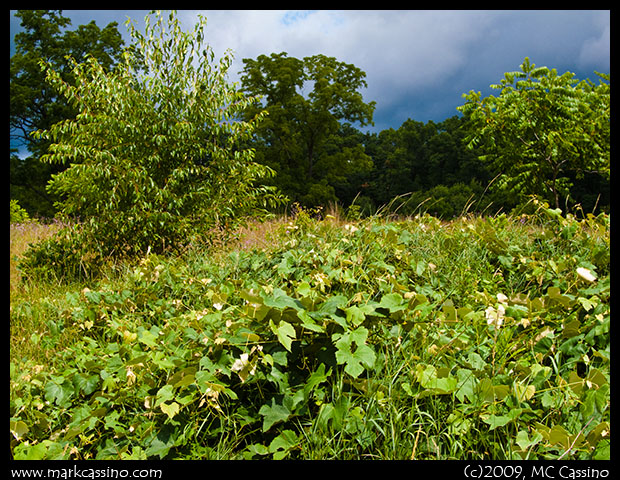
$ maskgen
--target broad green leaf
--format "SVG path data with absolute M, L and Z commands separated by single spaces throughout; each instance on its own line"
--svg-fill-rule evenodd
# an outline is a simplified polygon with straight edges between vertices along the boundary
M 422 276 L 423 275 L 426 268 L 426 262 L 425 262 L 421 260 L 416 263 L 416 273 L 418 276 Z
M 156 395 L 157 399 L 157 404 L 159 404 L 170 401 L 174 398 L 174 386 L 169 384 L 159 389 Z
M 15 459 L 18 460 L 40 460 L 46 458 L 47 450 L 48 450 L 47 445 L 52 442 L 48 440 L 44 440 L 43 442 L 32 445 L 27 445 L 23 443 L 17 446 L 15 452 L 16 450 Z
M 273 439 L 269 446 L 269 452 L 273 454 L 273 458 L 276 460 L 280 460 L 284 458 L 288 455 L 290 449 L 294 447 L 299 443 L 299 439 L 295 433 L 291 430 L 285 430 L 279 435 Z
M 297 294 L 301 296 L 301 297 L 305 297 L 309 296 L 312 291 L 312 290 L 309 283 L 305 281 L 303 281 L 297 286 L 296 290 Z
M 79 389 L 84 392 L 85 395 L 89 395 L 94 392 L 97 388 L 100 379 L 99 375 L 94 375 L 86 376 L 82 374 L 76 374 L 73 378 L 73 382 L 75 386 Z
M 156 346 L 156 341 L 157 337 L 147 330 L 142 330 L 144 331 L 140 332 L 138 340 L 142 343 L 152 348 Z
M 593 446 L 597 445 L 598 442 L 609 436 L 610 432 L 610 427 L 608 422 L 602 422 L 595 427 L 587 436 L 587 440 L 590 445 Z
M 456 371 L 457 377 L 457 388 L 455 392 L 455 396 L 460 400 L 458 401 L 464 402 L 466 396 L 470 402 L 474 402 L 475 396 L 475 387 L 478 381 L 472 370 L 461 368 Z
M 503 426 L 514 419 L 509 416 L 502 416 L 490 415 L 486 417 L 482 417 L 482 420 L 490 426 L 490 430 Z
M 348 298 L 342 295 L 336 295 L 328 298 L 324 303 L 320 305 L 318 311 L 323 312 L 327 314 L 335 314 L 337 309 L 341 309 L 345 307 L 349 301 Z
M 583 419 L 587 419 L 597 413 L 601 414 L 606 410 L 609 405 L 610 400 L 609 389 L 610 391 L 609 384 L 604 384 L 600 388 L 587 390 L 583 398 L 583 400 L 580 406 L 580 412 Z
M 349 325 L 356 327 L 362 323 L 365 319 L 365 312 L 359 307 L 354 305 L 354 306 L 349 307 L 344 310 L 346 315 L 346 320 Z
M 276 308 L 280 310 L 284 310 L 286 308 L 292 308 L 296 310 L 302 309 L 303 307 L 298 301 L 290 297 L 286 292 L 279 288 L 275 288 L 272 294 L 264 296 L 264 304 L 269 307 Z
M 240 290 L 238 293 L 241 298 L 250 303 L 257 304 L 262 304 L 264 300 L 261 296 L 252 292 L 248 290 Z
M 406 309 L 407 303 L 399 293 L 391 293 L 383 296 L 378 306 L 379 307 L 388 309 L 392 313 Z
M 604 439 L 597 443 L 596 448 L 592 458 L 595 460 L 610 460 L 611 456 L 610 447 L 610 440 Z
M 303 390 L 306 397 L 307 397 L 315 390 L 316 386 L 328 380 L 332 372 L 331 368 L 325 373 L 325 364 L 321 363 L 317 369 L 311 374 L 305 383 Z
M 475 394 L 481 401 L 491 403 L 503 399 L 510 394 L 510 387 L 507 385 L 493 385 L 491 379 L 487 378 L 482 378 L 475 387 Z
M 457 311 L 455 307 L 453 306 L 447 305 L 442 306 L 442 310 L 445 315 L 445 321 L 450 322 L 456 322 L 457 320 Z
M 439 373 L 435 367 L 431 365 L 418 364 L 416 367 L 416 378 L 421 385 L 432 393 L 435 394 L 448 394 L 455 391 L 458 383 L 458 380 L 451 375 L 439 377 Z
M 56 403 L 59 406 L 67 406 L 69 400 L 73 394 L 73 386 L 62 377 L 53 377 L 46 385 L 44 390 L 46 400 Z
M 331 421 L 335 429 L 339 429 L 341 425 L 334 425 L 338 420 L 338 416 L 335 409 L 334 405 L 331 403 L 323 403 L 320 408 L 316 420 L 316 424 L 320 430 L 327 430 L 329 422 Z
M 532 439 L 529 438 L 527 431 L 522 430 L 517 433 L 516 440 L 517 445 L 523 450 L 525 450 L 532 446 L 537 444 L 543 439 L 542 435 L 538 432 L 534 430 L 533 433 Z
M 29 432 L 29 429 L 25 422 L 21 421 L 11 421 L 10 424 L 10 428 L 11 432 L 14 436 L 18 440 Z
M 582 297 L 578 297 L 577 300 L 587 312 L 593 309 L 597 304 L 593 299 L 589 299 Z
M 302 322 L 303 327 L 309 330 L 319 333 L 323 333 L 326 329 L 321 325 L 317 324 L 310 314 L 303 310 L 297 311 L 297 315 Z
M 332 338 L 337 340 L 335 345 L 337 349 L 336 354 L 336 359 L 339 364 L 344 364 L 346 372 L 354 377 L 358 377 L 363 371 L 365 367 L 369 369 L 373 367 L 376 357 L 375 353 L 371 347 L 365 344 L 368 334 L 368 330 L 364 327 L 360 327 L 349 333 L 341 334 L 334 334 Z
M 470 352 L 467 357 L 467 363 L 475 370 L 480 371 L 484 371 L 485 368 L 487 364 L 485 361 L 478 353 L 474 352 Z
M 525 386 L 515 381 L 514 387 L 516 396 L 518 401 L 521 402 L 529 401 L 534 395 L 536 391 L 536 387 L 533 385 L 529 385 Z
M 264 405 L 259 409 L 259 414 L 264 417 L 262 431 L 267 432 L 273 425 L 287 420 L 292 414 L 286 404 L 288 403 L 289 397 L 284 397 L 283 404 L 277 404 L 274 398 L 271 399 L 271 405 Z
M 165 413 L 171 420 L 178 413 L 180 409 L 180 405 L 176 402 L 173 402 L 169 404 L 165 403 L 161 403 L 159 406 L 163 413 Z
M 277 327 L 271 319 L 269 324 L 271 329 L 277 336 L 279 342 L 290 352 L 291 348 L 292 341 L 296 338 L 296 333 L 294 327 L 290 324 L 286 322 L 281 321 Z
M 560 425 L 555 425 L 549 430 L 547 435 L 543 434 L 549 442 L 553 445 L 560 445 L 564 449 L 570 448 L 571 442 L 571 435 Z
M 260 455 L 262 456 L 267 455 L 270 453 L 268 448 L 264 445 L 260 444 L 252 444 L 247 447 L 247 449 L 250 454 L 248 457 L 245 451 L 244 453 L 244 457 L 251 459 L 253 455 Z
M 152 439 L 146 451 L 146 455 L 150 457 L 157 455 L 160 459 L 166 456 L 171 448 L 175 446 L 178 434 L 172 429 L 165 426 Z

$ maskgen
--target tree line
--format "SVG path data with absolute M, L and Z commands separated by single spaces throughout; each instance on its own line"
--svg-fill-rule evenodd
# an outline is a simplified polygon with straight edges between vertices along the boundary
M 532 194 L 562 210 L 606 211 L 610 204 L 609 161 L 610 112 L 609 75 L 599 74 L 599 85 L 525 61 L 517 72 L 509 72 L 495 87 L 501 95 L 484 98 L 477 92 L 466 93 L 460 112 L 442 122 L 407 120 L 399 127 L 366 134 L 361 128 L 372 124 L 375 102 L 365 102 L 362 93 L 367 75 L 357 67 L 320 54 L 299 59 L 281 52 L 244 59 L 238 95 L 245 95 L 243 107 L 232 113 L 230 120 L 253 126 L 243 135 L 222 128 L 214 110 L 206 117 L 170 106 L 169 117 L 145 116 L 155 121 L 174 123 L 173 115 L 184 114 L 187 122 L 202 122 L 189 138 L 186 130 L 178 129 L 188 147 L 172 155 L 192 157 L 193 167 L 219 163 L 222 177 L 229 156 L 250 155 L 253 161 L 238 163 L 238 169 L 247 168 L 242 184 L 263 189 L 265 195 L 283 194 L 288 201 L 263 202 L 266 208 L 281 209 L 295 202 L 308 207 L 336 204 L 370 214 L 388 203 L 404 215 L 420 211 L 446 218 L 465 212 L 508 211 L 527 203 Z M 74 163 L 87 163 L 83 154 L 60 158 L 53 135 L 32 135 L 65 121 L 85 122 L 84 105 L 66 96 L 78 82 L 91 82 L 93 87 L 105 88 L 104 76 L 134 66 L 134 72 L 169 69 L 160 86 L 177 90 L 175 95 L 136 96 L 132 101 L 178 102 L 185 98 L 182 90 L 194 90 L 193 99 L 221 97 L 221 108 L 232 97 L 210 80 L 211 68 L 200 70 L 193 79 L 162 59 L 167 46 L 162 43 L 145 59 L 146 44 L 154 42 L 155 29 L 126 47 L 114 22 L 101 29 L 93 22 L 69 31 L 70 21 L 61 11 L 19 10 L 16 14 L 25 30 L 15 36 L 16 51 L 10 62 L 10 117 L 11 137 L 26 146 L 31 155 L 25 159 L 10 151 L 10 196 L 33 216 L 53 217 L 61 209 L 87 217 L 98 212 L 85 210 L 87 204 L 67 210 L 84 186 L 74 176 L 59 176 Z M 164 155 L 151 158 L 161 164 L 153 190 L 143 192 L 145 200 L 133 213 L 149 210 L 151 202 L 161 202 L 160 210 L 185 215 L 209 204 L 195 199 L 220 195 L 208 186 L 216 176 L 212 167 L 209 175 L 179 173 L 179 166 Z M 179 140 L 164 125 L 156 135 L 145 126 L 149 139 L 141 147 L 163 151 Z M 127 209 L 137 205 L 131 187 L 114 189 L 123 200 L 116 207 Z M 101 76 L 99 85 L 88 74 L 80 78 L 80 65 L 96 61 Z M 201 192 L 185 203 L 177 199 L 192 177 Z M 147 177 L 119 180 L 108 158 L 106 183 L 140 182 Z M 175 172 L 178 191 L 160 196 L 163 186 L 169 184 L 171 172 Z M 201 65 L 217 65 L 212 55 L 201 60 Z M 231 57 L 220 67 L 222 76 L 230 66 Z M 127 100 L 119 90 L 115 102 Z M 112 156 L 122 163 L 120 149 Z M 202 41 L 202 30 L 193 31 Z M 186 38 L 186 50 L 193 45 Z M 91 174 L 103 175 L 101 168 Z M 60 188 L 62 177 L 67 188 Z M 145 149 L 140 155 L 150 157 Z M 157 221 L 165 222 L 163 213 Z

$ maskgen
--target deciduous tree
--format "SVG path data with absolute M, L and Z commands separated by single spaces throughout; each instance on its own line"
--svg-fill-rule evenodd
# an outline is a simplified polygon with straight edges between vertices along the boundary
M 124 43 L 117 29 L 117 22 L 112 22 L 101 30 L 94 21 L 86 25 L 79 25 L 76 30 L 69 30 L 70 19 L 62 15 L 62 11 L 50 10 L 18 10 L 15 14 L 24 30 L 15 35 L 15 53 L 10 59 L 10 130 L 11 144 L 25 148 L 31 155 L 27 157 L 11 155 L 10 170 L 11 198 L 16 198 L 32 213 L 53 217 L 53 199 L 44 188 L 52 175 L 66 169 L 65 165 L 43 163 L 38 159 L 47 152 L 49 141 L 32 137 L 31 132 L 41 129 L 46 129 L 59 121 L 75 117 L 77 112 L 68 102 L 46 83 L 45 76 L 39 65 L 39 61 L 44 60 L 56 70 L 64 80 L 71 84 L 74 80 L 66 56 L 70 55 L 78 62 L 84 61 L 87 54 L 96 58 L 105 70 L 111 70 L 119 60 Z
M 375 102 L 365 103 L 360 90 L 366 86 L 365 73 L 355 66 L 324 55 L 316 55 L 299 59 L 291 57 L 284 52 L 260 56 L 256 59 L 244 59 L 244 68 L 241 79 L 243 89 L 253 95 L 261 95 L 262 99 L 245 113 L 250 118 L 263 108 L 270 114 L 258 129 L 256 139 L 257 159 L 277 171 L 274 183 L 293 200 L 300 201 L 307 205 L 314 205 L 336 200 L 336 189 L 343 187 L 343 175 L 349 172 L 367 169 L 373 164 L 360 146 L 349 146 L 335 138 L 347 132 L 346 124 L 357 123 L 362 126 L 372 123 Z
M 610 166 L 610 75 L 599 74 L 599 86 L 590 81 L 578 81 L 570 71 L 559 76 L 555 68 L 537 67 L 526 58 L 519 71 L 506 73 L 500 84 L 490 86 L 500 91 L 500 95 L 482 98 L 481 93 L 472 91 L 465 95 L 466 103 L 458 109 L 470 117 L 474 127 L 469 140 L 470 146 L 477 146 L 485 153 L 481 157 L 499 177 L 495 186 L 523 199 L 529 195 L 538 195 L 559 209 L 562 199 L 570 197 L 574 179 L 581 179 L 586 175 L 597 174 L 609 180 Z

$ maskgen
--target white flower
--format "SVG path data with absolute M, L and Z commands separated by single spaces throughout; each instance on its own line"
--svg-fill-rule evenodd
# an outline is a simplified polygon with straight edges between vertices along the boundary
M 577 268 L 577 274 L 583 279 L 589 282 L 593 282 L 597 279 L 596 278 L 590 270 L 586 268 L 581 267 Z
M 488 307 L 485 311 L 485 315 L 488 325 L 494 325 L 497 329 L 502 325 L 504 316 L 505 314 L 505 310 L 504 306 L 500 304 L 497 308 L 497 310 L 493 307 Z
M 352 233 L 358 230 L 358 228 L 353 225 L 347 224 L 344 227 L 344 229 Z
M 498 293 L 496 297 L 499 302 L 505 304 L 508 302 L 508 297 L 505 295 L 501 293 Z
M 244 367 L 249 363 L 248 360 L 249 357 L 247 353 L 242 353 L 239 359 L 236 359 L 232 366 L 231 365 L 231 370 L 236 372 L 239 371 L 243 370 Z
M 249 376 L 254 374 L 256 369 L 256 363 L 249 363 L 249 355 L 243 352 L 238 360 L 237 358 L 231 367 L 231 370 L 237 373 L 240 378 L 243 383 Z
M 136 376 L 133 372 L 130 367 L 126 367 L 126 373 L 127 385 L 131 385 L 135 383 L 136 377 Z

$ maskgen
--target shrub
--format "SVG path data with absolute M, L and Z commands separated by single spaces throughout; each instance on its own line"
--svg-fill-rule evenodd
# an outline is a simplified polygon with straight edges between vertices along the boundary
M 152 25 L 150 16 L 146 17 L 146 32 L 142 34 L 129 24 L 135 50 L 142 61 L 140 71 L 130 49 L 124 53 L 122 62 L 111 72 L 106 72 L 94 57 L 81 64 L 73 62 L 74 85 L 67 84 L 49 64 L 41 63 L 49 84 L 66 97 L 79 113 L 75 119 L 61 122 L 34 134 L 52 142 L 48 154 L 42 157 L 42 161 L 71 163 L 70 167 L 54 177 L 47 188 L 62 198 L 59 207 L 63 214 L 81 219 L 83 223 L 79 236 L 80 249 L 116 257 L 180 248 L 198 236 L 230 228 L 242 215 L 252 213 L 280 200 L 274 191 L 257 183 L 274 172 L 254 162 L 254 150 L 244 147 L 264 113 L 260 113 L 248 121 L 239 121 L 241 112 L 253 101 L 227 82 L 227 72 L 233 60 L 229 51 L 216 63 L 210 46 L 203 47 L 205 19 L 201 17 L 192 33 L 183 32 L 173 12 L 166 21 L 158 12 Z M 59 239 L 40 248 L 61 248 L 64 241 Z M 31 257 L 47 255 L 40 252 Z
M 18 269 L 27 277 L 39 280 L 62 282 L 78 280 L 90 277 L 98 273 L 103 263 L 102 256 L 87 247 L 83 240 L 82 233 L 72 227 L 64 227 L 53 236 L 31 246 L 25 251 L 22 258 L 18 264 Z

